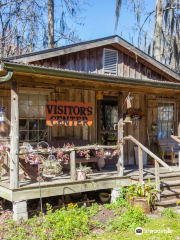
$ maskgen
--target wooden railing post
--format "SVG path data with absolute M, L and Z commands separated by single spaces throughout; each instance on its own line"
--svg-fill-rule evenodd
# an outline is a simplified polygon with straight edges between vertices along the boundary
M 142 149 L 139 145 L 138 148 L 138 152 L 139 166 L 139 182 L 142 183 L 143 181 L 143 160 Z
M 19 188 L 19 114 L 18 95 L 18 87 L 17 82 L 13 81 L 11 83 L 11 129 L 10 134 L 11 138 L 10 147 L 10 157 L 11 155 L 10 164 L 10 189 L 14 189 Z
M 124 166 L 123 148 L 123 119 L 121 118 L 118 123 L 118 142 L 119 152 L 119 156 L 117 164 L 117 173 L 119 177 L 122 177 L 123 176 Z
M 73 181 L 77 180 L 76 179 L 76 168 L 75 155 L 75 151 L 74 150 L 70 152 L 70 179 Z
M 178 166 L 180 169 L 180 144 L 178 144 L 178 157 L 179 161 Z
M 160 182 L 159 169 L 159 163 L 156 159 L 155 162 L 155 174 L 156 188 L 158 190 L 160 190 L 160 183 L 159 180 Z M 157 195 L 159 202 L 160 200 L 160 192 L 159 191 Z

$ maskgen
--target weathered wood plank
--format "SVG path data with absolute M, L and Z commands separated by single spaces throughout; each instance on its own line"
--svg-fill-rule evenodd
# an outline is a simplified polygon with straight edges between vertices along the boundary
M 123 176 L 124 168 L 124 159 L 123 152 L 124 154 L 123 143 L 123 125 L 124 127 L 123 118 L 123 95 L 124 94 L 120 93 L 118 95 L 118 113 L 119 117 L 118 128 L 118 142 L 119 152 L 119 156 L 117 166 L 118 176 Z
M 76 166 L 75 155 L 75 151 L 71 151 L 70 156 L 70 174 L 71 178 L 70 176 L 71 180 L 71 181 L 75 181 L 76 179 Z
M 10 161 L 10 189 L 14 189 L 19 188 L 19 106 L 18 102 L 19 100 L 18 91 L 18 87 L 17 82 L 13 81 L 11 83 L 11 134 L 10 153 L 11 158 Z
M 142 183 L 143 181 L 143 159 L 142 150 L 140 146 L 138 146 L 138 152 L 139 166 L 139 182 Z
M 156 189 L 160 191 L 160 182 L 158 181 L 160 181 L 159 168 L 159 162 L 157 161 L 155 161 L 155 177 L 156 185 Z M 160 192 L 157 194 L 157 195 L 159 202 L 160 200 Z

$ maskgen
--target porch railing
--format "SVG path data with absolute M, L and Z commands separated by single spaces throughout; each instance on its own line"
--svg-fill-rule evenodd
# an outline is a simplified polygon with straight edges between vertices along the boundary
M 171 135 L 171 139 L 172 137 L 178 144 L 178 154 L 179 164 L 178 165 L 180 169 L 180 136 L 177 136 Z
M 170 167 L 162 160 L 158 157 L 152 152 L 142 144 L 133 137 L 130 135 L 126 137 L 124 137 L 124 140 L 130 140 L 136 144 L 137 146 L 138 144 L 138 148 L 139 166 L 139 182 L 143 183 L 143 159 L 142 150 L 144 151 L 154 159 L 155 159 L 155 175 L 156 189 L 159 190 L 160 190 L 160 181 L 159 166 L 160 164 L 166 168 L 168 170 L 172 172 L 173 172 L 173 169 Z M 160 200 L 160 193 L 158 193 L 158 200 Z

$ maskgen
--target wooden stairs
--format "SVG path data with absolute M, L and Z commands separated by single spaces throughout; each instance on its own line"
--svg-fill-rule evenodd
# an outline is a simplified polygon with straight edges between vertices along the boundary
M 161 179 L 160 187 L 161 191 L 160 196 L 160 201 L 156 203 L 156 206 L 165 207 L 173 207 L 177 206 L 177 200 L 180 203 L 180 171 L 176 172 L 170 173 L 164 173 L 160 174 L 160 181 Z M 148 178 L 150 178 L 152 183 L 155 182 L 155 176 L 151 175 L 152 176 L 148 176 L 144 177 L 143 181 L 147 182 Z M 136 176 L 130 178 L 134 181 L 138 181 L 138 180 L 137 176 Z M 178 205 L 180 206 L 180 204 Z

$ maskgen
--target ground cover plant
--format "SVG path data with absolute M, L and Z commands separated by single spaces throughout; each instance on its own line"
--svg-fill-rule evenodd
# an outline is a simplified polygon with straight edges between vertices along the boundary
M 127 201 L 123 198 L 118 198 L 116 203 L 111 203 L 102 205 L 94 204 L 89 207 L 80 207 L 76 204 L 71 203 L 66 207 L 53 211 L 50 204 L 46 203 L 47 210 L 46 215 L 39 213 L 39 216 L 35 216 L 27 221 L 24 221 L 17 223 L 12 220 L 9 220 L 3 223 L 0 227 L 0 239 L 23 240 L 29 239 L 33 240 L 41 239 L 39 240 L 78 239 L 80 240 L 85 239 L 153 239 L 180 239 L 180 215 L 170 208 L 163 211 L 156 219 L 152 219 L 143 213 L 142 208 L 138 206 L 133 207 L 127 203 Z M 144 231 L 142 235 L 136 235 L 135 232 L 136 227 L 142 227 Z M 150 231 L 159 229 L 160 233 L 150 233 Z M 172 231 L 168 233 L 162 232 L 165 231 Z

